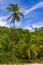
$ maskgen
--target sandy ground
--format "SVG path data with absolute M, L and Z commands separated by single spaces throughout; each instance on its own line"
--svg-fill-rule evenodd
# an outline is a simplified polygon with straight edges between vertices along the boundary
M 43 65 L 43 64 L 31 63 L 33 64 L 24 64 L 27 65 Z
M 1 65 L 43 65 L 43 64 L 31 63 L 33 64 L 0 64 Z

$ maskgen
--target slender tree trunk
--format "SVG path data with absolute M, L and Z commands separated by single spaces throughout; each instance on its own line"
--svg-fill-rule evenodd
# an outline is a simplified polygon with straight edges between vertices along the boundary
M 30 60 L 31 60 L 29 56 L 28 61 L 28 63 L 32 63 L 31 62 Z
M 15 38 L 15 19 L 11 20 L 13 21 L 12 33 L 12 37 L 13 47 L 13 64 L 14 62 L 14 50 Z

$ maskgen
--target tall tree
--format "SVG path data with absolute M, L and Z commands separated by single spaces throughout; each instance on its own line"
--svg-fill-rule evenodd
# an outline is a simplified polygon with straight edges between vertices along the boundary
M 8 12 L 12 12 L 12 14 L 6 19 L 10 19 L 12 16 L 12 21 L 11 21 L 14 25 L 13 26 L 15 29 L 15 19 L 18 23 L 20 20 L 20 16 L 24 17 L 24 16 L 20 11 L 20 7 L 18 7 L 18 4 L 10 4 L 7 8 Z
M 20 11 L 20 7 L 18 7 L 18 4 L 10 4 L 7 8 L 8 12 L 12 12 L 12 13 L 8 18 L 9 20 L 12 16 L 12 20 L 11 23 L 13 23 L 13 28 L 12 30 L 13 34 L 15 34 L 14 33 L 13 29 L 14 29 L 15 31 L 15 19 L 18 23 L 20 20 L 20 16 L 24 17 L 24 16 Z M 13 44 L 13 58 L 14 56 L 14 42 Z M 13 38 L 12 41 L 16 40 L 14 39 L 14 35 L 13 36 L 12 34 Z

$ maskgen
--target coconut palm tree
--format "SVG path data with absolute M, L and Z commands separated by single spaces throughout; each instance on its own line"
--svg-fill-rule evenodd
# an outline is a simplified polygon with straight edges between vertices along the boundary
M 14 24 L 13 28 L 14 27 L 15 29 L 15 19 L 18 23 L 20 20 L 20 16 L 24 17 L 24 15 L 19 11 L 20 9 L 20 7 L 18 7 L 18 4 L 10 4 L 7 8 L 8 12 L 12 12 L 12 14 L 6 19 L 10 19 L 12 16 L 12 21 L 10 22 Z
M 12 14 L 6 19 L 10 19 L 12 17 L 11 23 L 13 23 L 13 29 L 12 30 L 13 34 L 14 34 L 15 28 L 15 19 L 18 23 L 20 20 L 20 16 L 24 17 L 24 16 L 20 11 L 20 7 L 18 7 L 18 4 L 10 4 L 7 8 L 8 12 L 12 12 Z M 13 44 L 13 59 L 14 57 L 14 42 Z M 12 41 L 14 41 L 14 35 L 12 35 L 13 36 Z
M 32 53 L 33 54 L 37 57 L 37 51 L 38 47 L 34 44 L 30 44 L 26 51 L 28 58 L 28 62 L 31 62 Z

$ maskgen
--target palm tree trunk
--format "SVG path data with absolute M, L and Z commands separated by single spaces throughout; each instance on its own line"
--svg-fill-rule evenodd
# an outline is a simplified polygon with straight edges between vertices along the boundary
M 28 61 L 30 63 L 32 62 L 29 60 L 31 60 L 29 56 Z
M 12 33 L 12 37 L 13 47 L 13 64 L 14 62 L 14 49 L 15 37 L 15 19 L 11 20 L 13 21 Z

